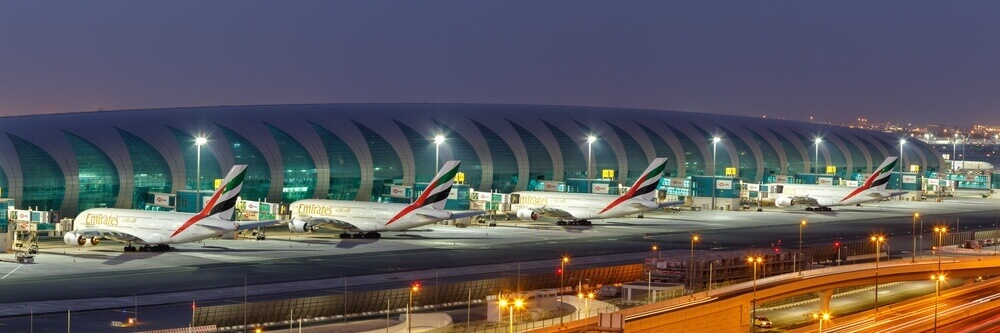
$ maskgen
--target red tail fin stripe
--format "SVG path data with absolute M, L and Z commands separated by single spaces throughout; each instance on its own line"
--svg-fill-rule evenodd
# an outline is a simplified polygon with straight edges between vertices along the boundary
M 868 179 L 863 186 L 859 187 L 846 196 L 840 200 L 841 202 L 845 201 L 862 192 L 870 188 L 875 179 L 877 179 L 881 174 L 880 170 L 868 178 Z

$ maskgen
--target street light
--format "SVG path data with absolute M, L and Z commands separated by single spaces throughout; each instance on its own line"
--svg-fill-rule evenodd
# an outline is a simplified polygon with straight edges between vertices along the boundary
M 721 137 L 712 137 L 713 151 L 713 157 L 712 161 L 713 171 L 712 177 L 713 183 L 711 187 L 712 193 L 712 205 L 711 209 L 714 210 L 716 209 L 716 189 L 717 183 L 716 185 L 717 167 L 716 162 L 717 144 L 721 141 Z
M 523 307 L 524 303 L 523 299 L 518 298 L 512 302 L 505 299 L 500 300 L 500 308 L 507 307 L 509 308 L 509 333 L 513 333 L 514 331 L 513 325 L 514 321 L 513 313 L 515 308 L 519 309 Z
M 753 331 L 756 332 L 756 325 L 754 325 L 752 321 L 756 319 L 756 287 L 757 269 L 757 265 L 762 263 L 764 258 L 761 256 L 754 257 L 747 257 L 748 263 L 753 264 L 753 273 L 752 277 L 753 281 L 752 311 L 752 315 L 751 326 Z
M 900 171 L 899 172 L 898 184 L 898 188 L 901 192 L 902 190 L 902 182 L 903 176 L 902 178 L 904 160 L 903 162 L 903 159 L 904 155 L 903 150 L 904 146 L 906 143 L 906 139 L 904 138 L 900 140 L 900 146 L 899 167 Z M 900 196 L 899 199 L 902 200 L 902 196 Z
M 814 174 L 818 174 L 818 152 L 821 141 L 822 143 L 822 138 L 818 137 L 814 139 L 815 147 L 815 157 L 813 162 L 814 166 Z
M 914 212 L 912 222 L 912 228 L 913 230 L 912 234 L 913 242 L 913 250 L 911 254 L 911 263 L 916 263 L 916 256 L 917 248 L 916 244 L 917 240 L 916 231 L 916 224 L 917 218 L 918 220 L 920 216 L 919 212 Z
M 656 255 L 657 258 L 660 258 L 660 253 L 658 245 L 654 244 L 653 246 L 652 244 L 652 250 Z
M 946 276 L 942 273 L 938 273 L 931 276 L 931 280 L 935 282 L 935 302 L 934 325 L 934 332 L 937 332 L 937 324 L 938 306 L 938 302 L 940 295 L 940 284 L 946 280 Z
M 693 234 L 691 240 L 691 253 L 690 266 L 689 268 L 691 273 L 688 278 L 689 282 L 689 287 L 694 294 L 694 277 L 695 273 L 694 264 L 694 249 L 695 243 L 700 240 L 700 236 L 697 234 Z
M 585 311 L 583 316 L 578 316 L 578 320 L 584 318 L 589 317 L 589 301 L 595 297 L 594 293 L 590 293 L 586 294 L 579 292 L 578 294 L 578 298 L 584 300 L 585 304 Z
M 560 278 L 560 288 L 558 293 L 559 295 L 560 322 L 561 326 L 563 323 L 563 316 L 561 312 L 563 308 L 563 301 L 562 297 L 564 286 L 565 266 L 569 261 L 569 256 L 565 256 L 561 258 L 560 267 L 560 272 L 559 270 Z
M 243 328 L 245 331 L 247 324 L 247 291 L 247 274 L 243 272 L 244 280 L 244 287 L 243 314 L 243 320 L 244 318 Z
M 807 223 L 806 219 L 804 219 L 800 221 L 799 230 L 799 247 L 798 252 L 795 257 L 795 262 L 793 263 L 793 267 L 801 276 L 801 267 L 798 267 L 797 264 L 798 263 L 800 259 L 798 257 L 802 252 L 802 243 L 803 245 L 802 237 L 803 229 L 807 224 Z
M 445 141 L 445 137 L 442 135 L 436 135 L 433 142 L 434 142 L 436 146 L 435 155 L 435 166 L 434 173 L 435 171 L 436 173 L 439 168 L 439 153 L 440 145 Z
M 592 178 L 591 171 L 592 167 L 591 166 L 592 144 L 594 142 L 597 140 L 597 136 L 591 135 L 587 137 L 588 148 L 587 165 L 587 173 L 588 183 L 587 181 L 588 186 L 587 193 L 591 193 L 593 190 L 591 183 Z
M 407 329 L 408 333 L 412 331 L 412 315 L 411 311 L 413 302 L 413 294 L 420 291 L 420 285 L 418 282 L 414 282 L 411 286 L 409 293 L 409 300 L 406 313 Z
M 936 249 L 938 256 L 938 270 L 941 271 L 942 240 L 943 236 L 948 230 L 948 226 L 940 226 L 938 227 L 934 227 L 934 231 L 938 237 L 938 245 Z
M 828 321 L 830 319 L 830 315 L 829 313 L 815 314 L 815 313 L 812 315 L 813 319 L 818 319 L 819 321 L 819 333 L 822 333 L 823 329 L 823 323 L 824 321 Z
M 870 238 L 871 241 L 875 242 L 875 254 L 876 258 L 875 275 L 875 288 L 874 286 L 875 294 L 874 298 L 875 300 L 875 312 L 878 313 L 878 271 L 879 261 L 881 254 L 881 244 L 886 239 L 884 235 L 872 235 Z
M 206 137 L 200 136 L 195 139 L 195 143 L 197 148 L 196 163 L 196 191 L 198 199 L 196 205 L 196 211 L 200 212 L 202 208 L 203 201 L 201 197 L 200 185 L 201 179 L 200 173 L 201 155 L 201 146 L 208 142 Z

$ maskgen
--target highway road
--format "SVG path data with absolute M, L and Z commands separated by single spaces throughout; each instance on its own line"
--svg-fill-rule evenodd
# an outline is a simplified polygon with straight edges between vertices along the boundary
M 938 331 L 945 332 L 955 332 L 994 320 L 1000 309 L 1000 277 L 964 286 L 942 291 L 939 299 L 933 293 L 907 302 L 898 303 L 890 307 L 883 307 L 879 313 L 870 312 L 838 319 L 834 314 L 834 319 L 824 325 L 823 331 L 831 333 L 862 332 L 934 332 L 936 316 Z M 793 332 L 812 332 L 819 328 L 817 324 L 809 327 L 800 329 Z

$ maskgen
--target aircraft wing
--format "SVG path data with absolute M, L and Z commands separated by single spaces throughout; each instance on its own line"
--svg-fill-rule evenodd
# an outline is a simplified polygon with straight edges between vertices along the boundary
M 657 206 L 657 208 L 663 208 L 677 206 L 682 205 L 686 202 L 682 201 L 663 201 L 665 202 L 660 202 Z
M 818 202 L 816 198 L 808 196 L 791 196 L 790 198 L 794 204 L 805 204 L 811 206 L 821 206 L 819 202 Z
M 592 214 L 586 210 L 574 209 L 568 209 L 554 208 L 544 207 L 545 215 L 553 217 L 566 218 L 580 219 Z
M 339 229 L 350 230 L 359 229 L 353 224 L 347 221 L 329 217 L 315 216 L 301 218 L 311 225 L 329 225 L 335 228 Z
M 463 211 L 450 211 L 451 215 L 450 219 L 459 219 L 476 216 L 485 214 L 485 211 L 481 210 L 465 210 Z
M 244 230 L 270 226 L 278 224 L 281 221 L 275 220 L 266 220 L 264 221 L 240 221 L 236 222 L 236 230 Z
M 145 243 L 147 241 L 138 236 L 130 233 L 115 230 L 96 228 L 89 228 L 87 229 L 82 229 L 74 230 L 77 234 L 88 238 L 93 237 L 100 239 L 106 239 L 121 243 L 136 242 Z

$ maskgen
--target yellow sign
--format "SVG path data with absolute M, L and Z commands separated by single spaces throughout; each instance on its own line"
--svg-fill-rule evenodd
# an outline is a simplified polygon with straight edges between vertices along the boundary
M 611 169 L 603 169 L 602 172 L 602 178 L 605 179 L 614 179 L 615 175 L 615 170 Z
M 736 177 L 737 175 L 737 168 L 733 167 L 729 167 L 725 168 L 725 176 L 728 177 Z
M 462 172 L 457 172 L 455 176 L 455 177 L 454 181 L 458 183 L 464 183 L 465 179 L 465 174 Z
M 836 174 L 837 170 L 837 167 L 835 166 L 826 166 L 826 174 L 831 175 Z
M 215 179 L 214 182 L 214 189 L 217 189 L 221 187 L 223 179 Z
M 915 173 L 919 173 L 920 171 L 920 165 L 919 165 L 913 164 L 915 165 L 910 165 L 910 172 Z

